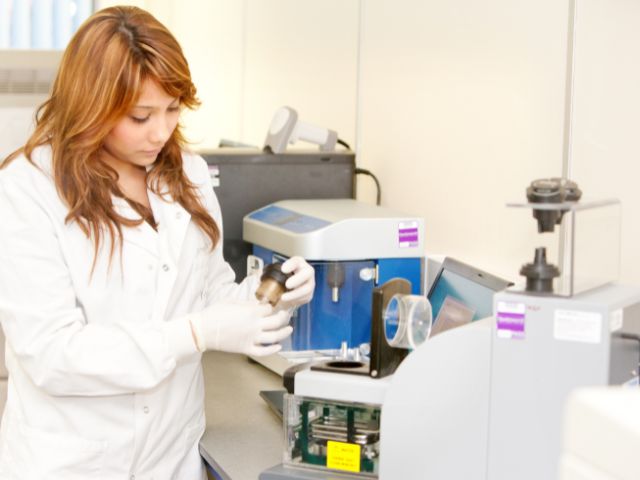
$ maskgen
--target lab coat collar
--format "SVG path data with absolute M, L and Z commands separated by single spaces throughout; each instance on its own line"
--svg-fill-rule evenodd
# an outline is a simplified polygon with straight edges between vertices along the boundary
M 155 220 L 158 224 L 158 233 L 145 221 L 137 227 L 123 229 L 124 239 L 145 248 L 156 256 L 160 256 L 161 253 L 166 253 L 176 266 L 180 256 L 180 252 L 186 235 L 191 216 L 180 204 L 174 202 L 169 193 L 164 193 L 160 196 L 148 190 L 148 196 Z M 134 210 L 124 198 L 112 195 L 112 202 L 117 213 L 127 219 L 138 220 L 142 217 Z M 158 248 L 158 236 L 167 238 L 166 251 L 160 252 Z
M 123 240 L 136 245 L 152 253 L 154 256 L 159 257 L 159 253 L 157 233 L 145 220 L 141 224 L 135 227 L 122 227 L 122 232 Z M 124 198 L 118 197 L 112 194 L 112 203 L 116 212 L 123 217 L 132 220 L 140 220 L 141 216 L 134 210 Z

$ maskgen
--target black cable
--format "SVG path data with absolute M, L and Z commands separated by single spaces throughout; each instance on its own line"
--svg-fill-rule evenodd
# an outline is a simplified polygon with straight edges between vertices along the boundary
M 640 343 L 640 336 L 633 334 L 623 333 L 619 336 L 624 339 L 632 340 L 636 341 Z
M 347 150 L 351 150 L 350 146 L 344 141 L 338 138 L 337 141 L 337 143 L 345 147 Z
M 377 196 L 376 205 L 380 206 L 381 204 L 381 189 L 380 184 L 377 178 L 373 173 L 368 170 L 360 168 L 356 168 L 355 171 L 356 174 L 360 174 L 367 175 L 372 177 L 376 184 L 377 190 Z

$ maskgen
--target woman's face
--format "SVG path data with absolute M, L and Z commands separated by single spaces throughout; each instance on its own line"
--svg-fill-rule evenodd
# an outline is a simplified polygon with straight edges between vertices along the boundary
M 117 160 L 142 167 L 146 167 L 153 164 L 161 150 L 173 132 L 177 125 L 180 113 L 180 107 L 178 98 L 171 98 L 155 81 L 147 81 L 139 101 L 111 131 L 105 139 L 104 148 L 109 157 L 113 157 Z

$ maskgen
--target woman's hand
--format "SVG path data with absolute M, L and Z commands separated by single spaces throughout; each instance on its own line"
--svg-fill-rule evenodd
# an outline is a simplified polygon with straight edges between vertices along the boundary
M 293 272 L 293 276 L 287 280 L 285 286 L 290 290 L 282 295 L 281 301 L 290 304 L 299 306 L 308 303 L 312 299 L 315 286 L 315 270 L 301 256 L 293 256 L 282 264 L 281 269 L 283 273 L 289 273 Z
M 290 317 L 285 310 L 274 314 L 271 305 L 261 305 L 254 302 L 227 298 L 215 303 L 198 313 L 189 315 L 197 346 L 200 351 L 215 350 L 257 356 L 264 356 L 276 353 L 282 348 L 277 343 L 292 334 L 292 328 L 286 325 Z M 273 344 L 264 347 L 260 344 Z

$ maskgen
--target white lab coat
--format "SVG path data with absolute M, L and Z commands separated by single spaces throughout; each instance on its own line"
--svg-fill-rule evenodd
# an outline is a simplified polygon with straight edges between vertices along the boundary
M 40 171 L 21 156 L 0 173 L 0 320 L 7 339 L 6 361 L 9 372 L 8 398 L 0 430 L 0 479 L 126 480 L 206 479 L 197 444 L 205 428 L 203 378 L 199 354 L 189 330 L 172 328 L 179 322 L 170 322 L 228 296 L 248 299 L 258 286 L 254 276 L 236 285 L 233 271 L 223 259 L 221 241 L 211 254 L 209 239 L 198 229 L 182 206 L 147 192 L 158 227 L 158 233 L 145 221 L 137 228 L 123 228 L 122 259 L 117 247 L 109 269 L 109 241 L 106 235 L 91 278 L 95 248 L 75 222 L 64 224 L 68 209 L 60 199 L 51 176 L 51 148 L 41 146 L 32 156 Z M 208 211 L 221 229 L 220 210 L 205 162 L 200 157 L 184 153 L 183 160 L 184 172 L 198 187 Z M 125 200 L 112 197 L 118 213 L 129 218 L 140 218 Z

